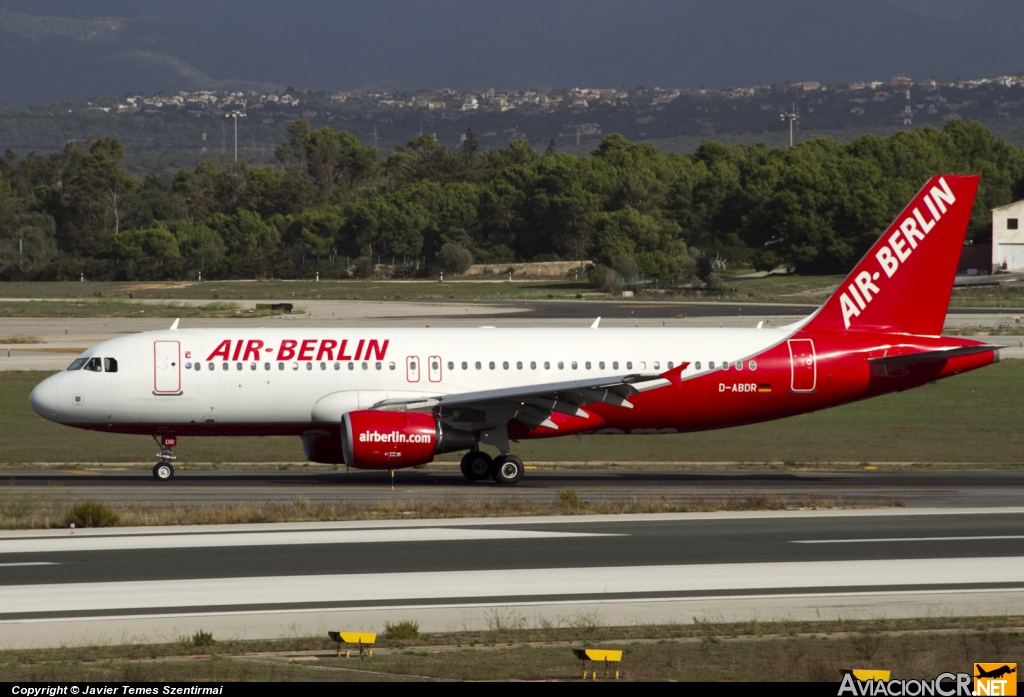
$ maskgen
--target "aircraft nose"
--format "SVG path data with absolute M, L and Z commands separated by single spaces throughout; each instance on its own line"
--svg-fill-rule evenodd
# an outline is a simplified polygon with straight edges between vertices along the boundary
M 56 381 L 52 377 L 46 379 L 34 388 L 30 394 L 29 398 L 30 404 L 36 413 L 45 418 L 52 420 L 55 415 L 57 410 L 58 392 Z

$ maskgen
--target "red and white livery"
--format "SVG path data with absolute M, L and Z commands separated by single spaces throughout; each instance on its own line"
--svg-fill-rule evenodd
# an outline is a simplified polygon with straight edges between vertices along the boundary
M 110 339 L 89 349 L 66 370 L 43 381 L 31 394 L 31 405 L 42 417 L 78 428 L 155 436 L 164 447 L 153 476 L 170 479 L 176 438 L 215 435 L 300 435 L 309 460 L 364 468 L 394 469 L 430 462 L 436 454 L 466 450 L 461 471 L 472 480 L 490 477 L 505 485 L 520 480 L 524 463 L 510 451 L 514 441 L 579 434 L 630 434 L 679 433 L 735 426 L 790 416 L 910 388 L 998 361 L 998 347 L 968 339 L 941 336 L 956 268 L 978 184 L 977 176 L 946 175 L 932 178 L 819 310 L 800 322 L 780 328 L 678 328 L 578 329 L 176 329 Z M 495 459 L 481 450 L 482 443 L 499 452 Z

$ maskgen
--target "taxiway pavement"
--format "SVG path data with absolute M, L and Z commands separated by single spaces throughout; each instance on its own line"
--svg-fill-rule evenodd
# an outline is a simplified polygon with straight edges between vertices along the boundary
M 1019 613 L 1024 596 L 1024 508 L 867 511 L 807 511 L 365 522 L 90 530 L 11 531 L 0 533 L 0 646 L 8 648 L 104 641 L 166 641 L 204 629 L 220 639 L 316 635 L 331 629 L 381 631 L 385 621 L 416 620 L 425 632 L 587 621 L 612 624 L 741 620 L 861 618 Z

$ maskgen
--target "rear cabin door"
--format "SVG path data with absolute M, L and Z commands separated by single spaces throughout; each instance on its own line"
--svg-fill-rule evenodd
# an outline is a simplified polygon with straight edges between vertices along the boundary
M 430 382 L 440 382 L 442 377 L 441 357 L 437 356 L 430 356 L 428 359 L 428 378 Z
M 406 360 L 407 372 L 407 382 L 419 382 L 420 378 L 420 362 L 418 357 L 414 356 L 408 356 Z
M 788 341 L 791 358 L 791 391 L 797 393 L 807 393 L 814 392 L 816 388 L 816 365 L 814 345 L 811 339 L 793 339 Z
M 159 394 L 175 394 L 181 392 L 180 367 L 180 341 L 155 341 L 154 346 L 154 391 Z

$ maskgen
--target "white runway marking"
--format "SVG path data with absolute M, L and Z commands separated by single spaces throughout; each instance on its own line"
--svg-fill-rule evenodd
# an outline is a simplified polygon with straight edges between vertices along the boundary
M 965 536 L 931 537 L 884 538 L 833 539 L 827 540 L 794 540 L 790 542 L 800 544 L 825 544 L 858 543 L 903 542 L 957 541 L 1001 540 L 1024 539 L 1024 535 L 1007 535 L 1003 536 Z
M 0 554 L 155 549 L 229 547 L 407 542 L 461 541 L 486 540 L 524 540 L 581 537 L 610 536 L 602 534 L 503 529 L 446 528 L 339 530 L 313 530 L 280 532 L 148 535 L 110 536 L 72 536 L 6 540 L 0 538 Z
M 554 597 L 631 593 L 714 592 L 754 589 L 758 590 L 964 584 L 1024 583 L 1024 557 L 987 557 L 975 558 L 719 564 L 542 569 L 506 569 L 473 571 L 311 575 L 263 577 L 24 585 L 3 586 L 4 613 L 65 612 L 91 612 L 122 609 L 183 608 L 220 608 L 288 603 L 336 603 L 549 596 Z
M 59 562 L 20 562 L 16 563 L 0 563 L 0 567 L 14 567 L 31 566 L 54 565 L 59 565 Z

